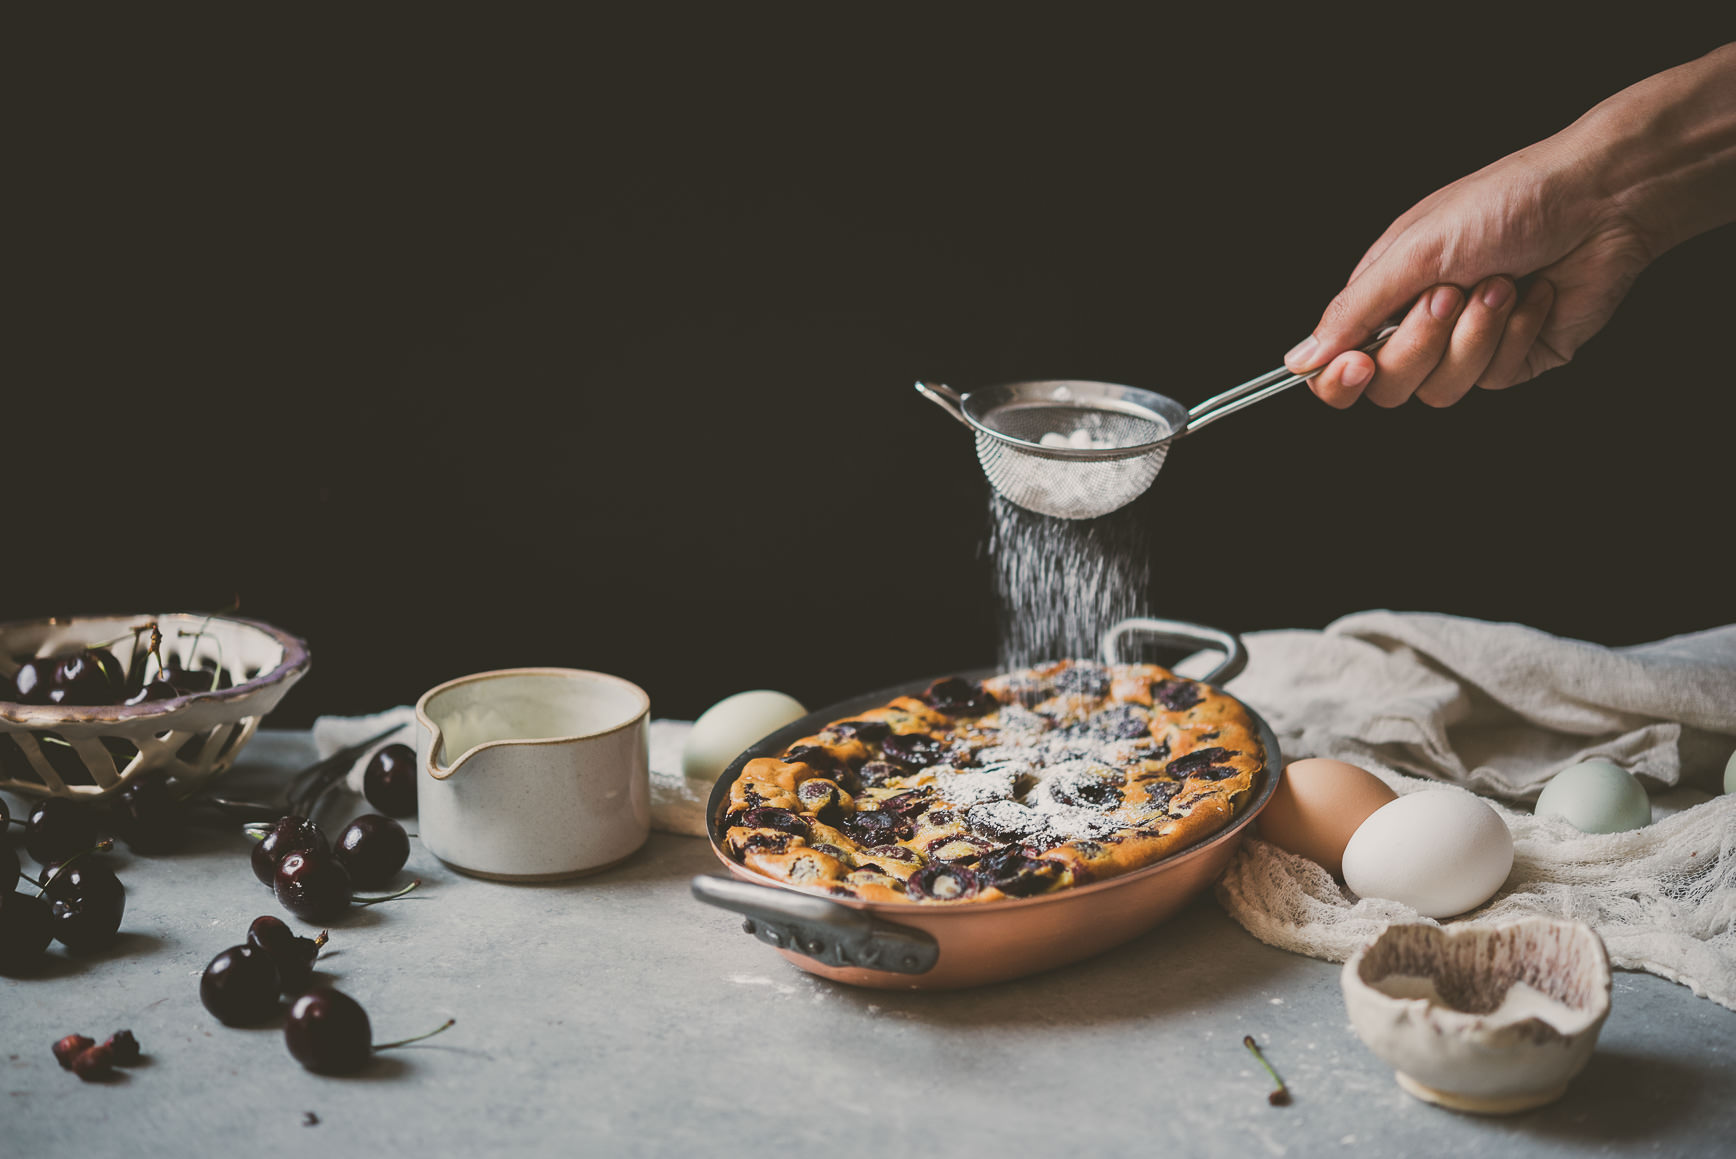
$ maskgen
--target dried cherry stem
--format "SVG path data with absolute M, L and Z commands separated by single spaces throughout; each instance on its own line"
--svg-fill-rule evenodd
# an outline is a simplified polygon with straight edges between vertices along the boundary
M 358 897 L 353 899 L 355 905 L 369 905 L 401 898 L 416 888 L 421 884 L 420 879 L 416 879 L 401 889 L 389 895 L 367 898 Z
M 427 1033 L 394 1042 L 372 1046 L 371 1049 L 376 1052 L 406 1046 L 432 1037 L 441 1033 L 455 1025 L 455 1018 L 451 1018 L 439 1027 Z
M 1250 1035 L 1244 1037 L 1243 1044 L 1251 1053 L 1272 1078 L 1277 1088 L 1268 1094 L 1268 1102 L 1273 1105 L 1288 1105 L 1291 1101 L 1287 1086 L 1263 1055 L 1254 1038 Z
M 152 621 L 141 625 L 110 639 L 93 643 L 85 646 L 91 650 L 109 648 L 131 637 L 136 641 L 141 634 L 156 627 L 156 622 Z
M 324 946 L 329 940 L 329 929 L 327 930 L 322 930 L 313 940 L 316 951 Z
M 34 882 L 44 895 L 48 887 L 64 873 L 68 867 L 80 858 L 88 855 L 113 851 L 115 841 L 111 838 L 104 838 L 91 848 L 78 852 L 57 865 L 53 873 L 39 882 Z
M 220 612 L 209 613 L 193 637 L 187 651 L 187 663 L 189 670 L 194 670 L 195 656 L 199 642 L 204 636 L 211 621 L 220 614 L 231 613 L 240 609 L 240 599 L 238 594 L 233 597 L 229 607 Z M 216 691 L 224 668 L 224 645 L 221 637 L 214 637 L 217 649 L 216 668 L 209 691 Z

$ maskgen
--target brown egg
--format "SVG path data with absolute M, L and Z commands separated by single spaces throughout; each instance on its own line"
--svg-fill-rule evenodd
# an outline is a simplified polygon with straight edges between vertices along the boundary
M 1372 774 L 1347 762 L 1313 757 L 1290 763 L 1258 821 L 1261 838 L 1280 848 L 1317 862 L 1335 876 L 1341 876 L 1343 855 L 1353 833 L 1377 809 L 1396 798 L 1395 792 Z

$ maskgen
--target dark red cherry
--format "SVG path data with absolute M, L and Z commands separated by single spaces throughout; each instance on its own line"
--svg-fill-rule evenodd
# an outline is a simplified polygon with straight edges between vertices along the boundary
M 213 666 L 202 666 L 192 670 L 176 664 L 169 664 L 158 678 L 165 678 L 174 686 L 182 690 L 183 694 L 193 694 L 231 688 L 233 682 L 227 673 Z
M 44 894 L 50 905 L 53 937 L 74 952 L 89 952 L 104 949 L 113 944 L 123 919 L 125 907 L 125 888 L 113 871 L 101 863 L 81 858 L 57 869 L 48 879 Z
M 140 688 L 125 699 L 123 703 L 129 706 L 172 699 L 187 694 L 182 690 L 160 675 L 147 682 Z
M 308 818 L 296 815 L 280 818 L 251 852 L 251 863 L 254 874 L 263 884 L 274 887 L 276 870 L 279 862 L 290 853 L 311 850 L 330 852 L 330 845 L 322 831 Z
M 324 931 L 316 938 L 299 937 L 278 917 L 263 914 L 250 925 L 247 940 L 249 945 L 269 955 L 277 967 L 282 991 L 287 994 L 298 994 L 306 989 L 311 979 L 315 962 L 328 936 Z
M 389 817 L 406 817 L 416 814 L 417 806 L 416 758 L 413 748 L 400 743 L 388 745 L 376 752 L 368 764 L 363 780 L 363 792 L 369 803 Z
M 15 974 L 29 972 L 42 956 L 53 937 L 52 918 L 48 903 L 39 897 L 15 891 L 0 891 L 0 973 Z
M 179 847 L 184 840 L 187 828 L 187 807 L 172 788 L 167 774 L 159 770 L 148 770 L 128 780 L 116 797 L 111 819 L 118 834 L 134 852 L 149 854 L 169 852 Z
M 0 893 L 9 892 L 16 888 L 18 879 L 21 873 L 21 867 L 17 852 L 0 836 Z
M 343 915 L 353 899 L 352 883 L 347 871 L 329 850 L 305 850 L 288 853 L 278 863 L 273 884 L 277 901 L 295 915 L 309 922 L 328 923 Z
M 59 662 L 56 658 L 43 657 L 26 660 L 13 676 L 12 698 L 17 704 L 44 705 L 49 703 L 48 696 L 55 670 Z
M 290 1052 L 307 1070 L 330 1075 L 352 1074 L 362 1069 L 376 1051 L 391 1049 L 428 1038 L 454 1025 L 451 1019 L 432 1032 L 396 1042 L 374 1046 L 371 1041 L 371 1026 L 366 1012 L 354 999 L 334 989 L 322 988 L 304 994 L 293 1003 L 285 1027 L 285 1041 Z
M 321 1074 L 351 1074 L 365 1066 L 372 1054 L 371 1025 L 365 1010 L 354 999 L 334 989 L 318 989 L 300 996 L 292 1005 L 285 1027 L 286 1044 L 291 1054 L 307 1069 Z
M 211 960 L 201 977 L 200 988 L 201 1001 L 210 1012 L 227 1026 L 254 1026 L 274 1016 L 279 1010 L 280 977 L 275 963 L 269 955 L 253 946 L 240 945 L 227 948 Z
M 799 815 L 789 810 L 770 806 L 758 806 L 744 811 L 740 824 L 752 828 L 769 828 L 807 839 L 812 834 L 807 821 Z
M 882 744 L 883 752 L 888 759 L 911 768 L 921 768 L 938 763 L 944 755 L 944 746 L 932 737 L 919 733 L 889 735 Z
M 852 736 L 866 743 L 873 743 L 884 739 L 890 733 L 890 727 L 885 721 L 851 720 L 834 723 L 828 727 L 830 731 L 847 736 Z
M 962 900 L 976 895 L 981 889 L 977 875 L 964 866 L 948 864 L 932 864 L 912 873 L 906 880 L 907 891 L 913 896 L 941 901 Z
M 119 665 L 112 653 L 105 649 L 86 649 L 60 659 L 54 670 L 48 691 L 48 703 L 81 706 L 91 706 L 117 703 L 121 698 L 124 682 Z
M 887 844 L 913 837 L 914 828 L 910 821 L 891 811 L 858 811 L 846 815 L 839 826 L 851 839 L 864 846 Z
M 50 797 L 37 802 L 30 815 L 25 832 L 25 846 L 32 858 L 42 865 L 63 861 L 96 844 L 100 829 L 97 814 L 87 805 L 67 798 Z
M 352 821 L 339 835 L 333 852 L 348 872 L 353 884 L 366 888 L 383 887 L 400 871 L 408 860 L 410 849 L 408 836 L 402 826 L 390 818 L 377 814 L 365 814 Z
M 998 709 L 999 704 L 979 683 L 956 677 L 951 677 L 936 682 L 924 692 L 923 699 L 933 708 L 948 715 L 966 717 L 976 717 Z

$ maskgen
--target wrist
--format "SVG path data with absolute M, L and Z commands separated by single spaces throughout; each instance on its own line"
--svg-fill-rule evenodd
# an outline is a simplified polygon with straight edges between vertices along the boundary
M 1731 45 L 1641 82 L 1603 101 L 1561 134 L 1565 145 L 1588 166 L 1601 213 L 1633 230 L 1652 258 L 1698 234 L 1736 219 L 1736 45 Z

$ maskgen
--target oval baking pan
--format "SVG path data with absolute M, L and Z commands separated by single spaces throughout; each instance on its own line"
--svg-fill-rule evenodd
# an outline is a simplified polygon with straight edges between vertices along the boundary
M 697 899 L 745 915 L 744 929 L 775 947 L 800 969 L 843 983 L 887 989 L 951 989 L 1003 981 L 1081 960 L 1131 939 L 1161 923 L 1220 875 L 1249 825 L 1270 799 L 1283 763 L 1276 738 L 1264 719 L 1247 710 L 1265 750 L 1265 770 L 1254 796 L 1225 828 L 1144 868 L 1100 881 L 1034 897 L 954 905 L 880 903 L 810 894 L 754 872 L 726 854 L 721 827 L 731 785 L 749 760 L 777 754 L 828 724 L 928 688 L 931 678 L 851 698 L 809 715 L 761 740 L 737 758 L 717 780 L 708 803 L 708 836 L 713 850 L 732 878 L 697 876 L 691 886 Z M 1234 634 L 1177 621 L 1139 620 L 1120 623 L 1105 637 L 1105 661 L 1117 655 L 1119 638 L 1134 631 L 1173 645 L 1223 649 L 1226 657 L 1204 681 L 1215 685 L 1239 673 L 1247 655 Z M 948 674 L 981 679 L 995 674 L 994 669 Z

